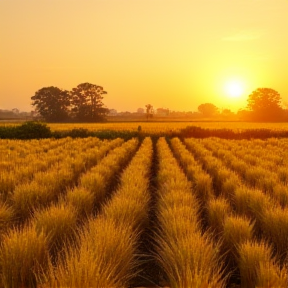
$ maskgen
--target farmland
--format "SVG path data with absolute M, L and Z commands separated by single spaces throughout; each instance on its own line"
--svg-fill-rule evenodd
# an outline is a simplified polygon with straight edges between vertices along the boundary
M 135 121 L 127 122 L 118 122 L 96 123 L 85 124 L 81 123 L 51 123 L 48 125 L 52 131 L 67 130 L 75 129 L 80 128 L 84 128 L 92 131 L 107 130 L 124 131 L 122 130 L 131 131 L 136 131 L 140 124 L 143 131 L 150 133 L 163 132 L 171 130 L 177 130 L 182 129 L 188 126 L 195 126 L 203 128 L 218 129 L 231 129 L 235 131 L 241 131 L 247 129 L 263 129 L 284 130 L 288 130 L 288 124 L 285 122 L 279 123 L 275 123 L 271 122 L 269 123 L 253 122 L 255 123 L 247 122 L 235 122 L 219 121 L 221 122 L 213 121 L 180 121 L 176 122 L 174 121 L 170 122 L 168 120 L 164 121 L 151 121 L 133 122 Z M 0 127 L 9 125 L 13 126 L 18 125 L 22 122 L 14 122 L 0 121 Z
M 284 138 L 230 140 L 210 137 L 206 139 L 150 137 L 102 140 L 96 137 L 78 138 L 65 137 L 60 139 L 20 140 L 0 139 L 0 287 L 38 287 L 42 288 L 55 287 L 101 287 L 106 288 L 147 286 L 176 288 L 199 287 L 223 288 L 228 287 L 287 287 L 288 217 L 288 139 Z M 142 129 L 148 133 L 172 128 L 166 123 L 141 123 Z M 52 124 L 50 129 L 61 130 L 61 124 Z M 128 129 L 137 129 L 139 123 L 130 123 Z M 173 129 L 183 128 L 182 123 L 176 123 Z M 121 130 L 120 123 L 111 125 Z M 87 129 L 99 128 L 96 124 Z M 242 125 L 233 129 L 245 129 Z

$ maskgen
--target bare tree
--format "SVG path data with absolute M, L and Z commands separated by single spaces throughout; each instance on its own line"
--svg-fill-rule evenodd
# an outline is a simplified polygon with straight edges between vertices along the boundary
M 145 104 L 146 110 L 146 114 L 147 120 L 150 118 L 152 118 L 154 113 L 153 106 L 151 104 L 147 104 L 146 106 Z

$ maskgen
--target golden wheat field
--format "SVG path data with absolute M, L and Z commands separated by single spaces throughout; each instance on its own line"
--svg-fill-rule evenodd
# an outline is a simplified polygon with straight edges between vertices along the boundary
M 231 129 L 237 131 L 241 131 L 247 129 L 261 129 L 284 130 L 288 130 L 288 123 L 271 123 L 264 123 L 232 122 L 217 122 L 213 121 L 201 122 L 185 122 L 156 122 L 124 122 L 116 123 L 118 122 L 110 123 L 111 122 L 104 123 L 100 123 L 84 124 L 85 128 L 93 131 L 104 130 L 111 130 L 122 131 L 120 130 L 136 131 L 140 125 L 143 131 L 143 132 L 152 133 L 164 132 L 172 130 L 175 131 L 179 130 L 191 125 L 203 128 L 216 129 L 224 129 L 222 128 Z M 48 124 L 52 131 L 63 130 L 67 130 L 75 128 L 82 128 L 83 124 L 79 123 L 69 124 Z
M 255 123 L 247 122 L 211 121 L 189 121 L 191 122 L 183 121 L 176 122 L 174 121 L 171 122 L 167 121 L 145 121 L 141 122 L 118 122 L 96 123 L 62 123 L 49 123 L 48 125 L 51 129 L 53 131 L 69 130 L 74 129 L 83 128 L 87 129 L 91 131 L 108 130 L 123 131 L 136 131 L 140 125 L 144 132 L 151 133 L 164 132 L 172 130 L 177 130 L 185 128 L 188 126 L 195 126 L 203 128 L 212 129 L 230 129 L 234 131 L 242 131 L 248 129 L 270 129 L 279 131 L 288 130 L 288 123 L 282 122 L 269 122 L 265 123 L 261 122 L 253 122 Z M 0 121 L 0 126 L 13 126 L 18 125 L 23 122 L 14 122 Z
M 101 140 L 95 137 L 67 139 L 20 140 L 0 140 L 0 287 L 11 288 L 26 288 L 30 287 L 49 288 L 79 287 L 115 288 L 130 287 L 213 288 L 237 287 L 246 288 L 287 287 L 288 237 L 288 140 L 272 138 L 265 140 L 228 140 L 216 138 L 197 139 L 191 138 L 158 138 Z M 142 129 L 155 129 L 152 123 L 143 125 Z M 139 123 L 131 123 L 128 129 L 137 129 Z M 52 129 L 61 129 L 61 124 L 50 125 Z M 100 129 L 101 125 L 91 124 L 91 129 Z

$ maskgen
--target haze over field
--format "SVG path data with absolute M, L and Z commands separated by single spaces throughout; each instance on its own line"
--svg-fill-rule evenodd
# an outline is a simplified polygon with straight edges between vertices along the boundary
M 251 92 L 259 87 L 268 87 L 278 91 L 284 102 L 288 103 L 288 87 L 287 83 L 288 67 L 288 0 L 106 0 L 40 0 L 0 0 L 0 37 L 1 41 L 0 64 L 0 109 L 8 109 L 17 108 L 23 111 L 31 111 L 31 98 L 38 89 L 49 86 L 70 89 L 80 83 L 87 82 L 103 86 L 108 93 L 104 99 L 105 106 L 122 111 L 133 111 L 150 103 L 155 107 L 165 107 L 175 110 L 196 110 L 201 103 L 211 102 L 220 108 L 238 109 L 245 106 L 247 97 Z

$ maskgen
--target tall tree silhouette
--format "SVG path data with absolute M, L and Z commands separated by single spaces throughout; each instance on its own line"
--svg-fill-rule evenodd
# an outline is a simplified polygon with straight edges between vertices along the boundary
M 247 107 L 252 113 L 253 119 L 258 120 L 277 121 L 282 119 L 283 115 L 283 110 L 280 105 L 281 105 L 281 98 L 280 94 L 276 91 L 270 88 L 258 88 L 251 93 L 248 97 L 247 101 L 248 101 Z
M 68 91 L 60 89 L 57 87 L 52 86 L 48 87 L 44 87 L 38 90 L 35 95 L 31 97 L 32 103 L 36 110 L 46 121 L 51 122 L 58 122 L 67 121 L 69 117 L 70 96 Z
M 105 119 L 105 115 L 110 111 L 106 108 L 104 108 L 103 99 L 103 95 L 108 93 L 102 89 L 104 87 L 89 83 L 81 83 L 77 87 L 72 89 L 71 94 L 72 113 L 77 121 L 84 121 L 89 122 L 102 121 Z
M 217 114 L 218 113 L 218 109 L 214 104 L 210 103 L 206 103 L 202 104 L 198 106 L 198 110 L 203 116 L 207 117 L 211 117 Z

